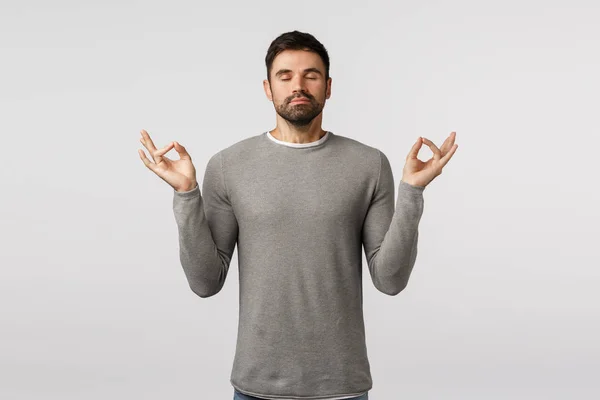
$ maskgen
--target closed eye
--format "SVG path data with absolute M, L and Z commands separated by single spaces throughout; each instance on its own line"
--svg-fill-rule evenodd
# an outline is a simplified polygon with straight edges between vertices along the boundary
M 307 77 L 307 79 L 312 80 L 317 80 L 317 78 L 313 77 Z M 288 81 L 291 79 L 289 78 L 281 78 L 282 81 Z

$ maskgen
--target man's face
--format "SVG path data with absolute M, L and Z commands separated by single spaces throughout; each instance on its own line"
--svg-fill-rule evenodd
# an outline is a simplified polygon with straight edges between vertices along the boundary
M 321 113 L 326 101 L 331 96 L 331 78 L 325 81 L 325 67 L 319 55 L 311 51 L 297 50 L 285 50 L 275 57 L 270 74 L 271 78 L 271 84 L 265 79 L 263 83 L 266 95 L 273 102 L 276 112 L 283 118 L 295 126 L 306 126 Z

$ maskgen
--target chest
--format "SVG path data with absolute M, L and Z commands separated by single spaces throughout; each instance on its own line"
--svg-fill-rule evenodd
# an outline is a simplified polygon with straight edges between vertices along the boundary
M 370 174 L 359 167 L 354 168 L 338 164 L 317 165 L 308 163 L 304 166 L 267 164 L 260 168 L 249 168 L 239 172 L 230 186 L 231 201 L 241 229 L 251 226 L 256 229 L 285 228 L 286 225 L 303 226 L 309 229 L 311 226 L 336 227 L 355 227 L 361 224 L 366 214 L 376 182 Z

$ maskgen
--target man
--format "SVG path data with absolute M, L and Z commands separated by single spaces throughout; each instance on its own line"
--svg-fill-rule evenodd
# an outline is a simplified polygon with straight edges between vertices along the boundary
M 139 150 L 140 157 L 146 166 L 174 188 L 173 208 L 179 234 L 180 260 L 191 289 L 202 298 L 214 295 L 223 288 L 236 242 L 238 247 L 240 304 L 236 351 L 230 381 L 234 388 L 234 399 L 367 399 L 372 382 L 366 347 L 362 304 L 362 245 L 374 287 L 385 294 L 396 295 L 405 288 L 417 256 L 418 226 L 423 210 L 423 190 L 438 175 L 457 149 L 453 131 L 440 148 L 427 139 L 419 137 L 407 156 L 396 205 L 393 200 L 395 187 L 389 160 L 383 152 L 357 141 L 321 128 L 322 111 L 331 94 L 328 54 L 322 44 L 310 34 L 293 31 L 281 35 L 272 42 L 266 56 L 267 78 L 263 83 L 267 98 L 272 101 L 276 112 L 276 129 L 244 139 L 213 155 L 207 163 L 201 193 L 190 155 L 177 141 L 157 150 L 147 132 L 143 129 L 141 141 L 153 157 L 154 164 Z M 417 156 L 423 142 L 435 153 L 432 159 L 422 163 Z M 171 160 L 164 156 L 173 147 L 181 160 Z

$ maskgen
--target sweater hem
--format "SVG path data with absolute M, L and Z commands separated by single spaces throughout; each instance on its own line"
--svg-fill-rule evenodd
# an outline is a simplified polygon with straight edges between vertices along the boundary
M 242 389 L 230 380 L 231 385 L 238 391 L 244 394 L 251 396 L 269 400 L 286 400 L 290 399 L 299 400 L 323 400 L 339 398 L 352 398 L 361 396 L 368 392 L 372 387 L 370 387 L 362 391 L 353 393 L 340 393 L 334 394 L 313 396 L 277 395 L 270 395 L 253 392 Z

